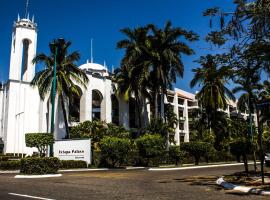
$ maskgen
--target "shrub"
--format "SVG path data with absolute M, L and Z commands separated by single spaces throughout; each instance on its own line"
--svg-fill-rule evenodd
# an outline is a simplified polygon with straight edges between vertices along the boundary
M 127 162 L 128 155 L 130 150 L 130 144 L 131 146 L 130 140 L 125 138 L 109 137 L 107 136 L 102 139 L 100 143 L 101 153 L 101 159 L 103 159 L 105 160 L 107 165 L 113 167 L 120 166 L 126 162 Z
M 138 150 L 139 155 L 142 160 L 142 164 L 148 166 L 151 161 L 153 165 L 159 164 L 160 160 L 158 160 L 163 154 L 165 150 L 165 144 L 164 140 L 160 135 L 156 134 L 150 135 L 152 134 L 146 134 L 135 140 L 136 145 Z
M 0 156 L 0 161 L 8 161 L 9 159 L 9 157 L 7 156 Z
M 16 170 L 20 169 L 20 161 L 18 160 L 13 160 L 9 161 L 0 161 L 0 169 L 3 170 Z
M 62 160 L 60 161 L 61 165 L 60 167 L 64 169 L 80 168 L 87 168 L 87 163 L 85 161 L 77 160 Z
M 240 161 L 240 157 L 243 156 L 244 160 L 246 156 L 251 153 L 251 144 L 248 142 L 241 140 L 237 140 L 231 143 L 230 144 L 230 151 L 235 157 L 236 155 L 237 161 L 241 162 Z
M 26 146 L 29 147 L 36 147 L 38 149 L 39 153 L 40 156 L 43 157 L 46 155 L 47 148 L 48 146 L 53 144 L 54 142 L 53 134 L 49 133 L 27 133 L 26 135 L 25 133 L 25 138 Z
M 30 158 L 25 158 L 21 159 L 21 161 L 20 172 L 24 174 L 53 174 L 57 173 L 58 170 L 61 165 L 60 161 L 58 158 L 52 157 L 44 157 L 40 158 L 28 157 Z
M 190 142 L 181 144 L 181 149 L 187 152 L 192 156 L 193 156 L 195 161 L 195 165 L 198 165 L 199 163 L 199 161 L 202 156 L 206 156 L 208 152 L 210 149 L 210 145 L 208 143 L 202 142 L 197 142 L 194 141 Z
M 179 165 L 180 164 L 181 166 L 184 156 L 185 156 L 185 152 L 180 149 L 180 146 L 171 146 L 169 149 L 169 159 L 174 161 L 175 165 Z
M 99 150 L 100 148 L 100 143 L 101 139 L 107 136 L 114 137 L 125 138 L 129 138 L 129 132 L 122 126 L 117 126 L 111 123 L 107 123 L 103 121 L 95 120 L 93 121 L 87 121 L 83 122 L 76 126 L 72 127 L 70 132 L 71 138 L 91 138 L 91 144 L 94 150 Z

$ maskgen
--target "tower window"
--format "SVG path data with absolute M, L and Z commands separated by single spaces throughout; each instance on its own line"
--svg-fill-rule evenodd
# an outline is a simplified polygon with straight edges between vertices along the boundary
M 28 56 L 29 44 L 29 40 L 25 39 L 24 41 L 23 39 L 23 45 L 22 60 L 21 76 L 21 80 L 26 80 L 26 75 L 28 64 Z

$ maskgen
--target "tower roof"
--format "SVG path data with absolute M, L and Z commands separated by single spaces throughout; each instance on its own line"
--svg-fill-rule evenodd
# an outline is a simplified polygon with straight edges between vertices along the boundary
M 33 15 L 32 20 L 29 19 L 29 15 L 27 18 L 20 19 L 20 17 L 18 14 L 18 18 L 16 22 L 14 22 L 14 27 L 22 27 L 30 29 L 36 29 L 37 27 L 37 25 L 34 21 L 34 17 Z

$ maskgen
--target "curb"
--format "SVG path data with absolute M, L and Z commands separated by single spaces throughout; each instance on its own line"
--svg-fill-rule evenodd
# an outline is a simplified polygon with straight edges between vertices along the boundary
M 127 167 L 124 169 L 128 170 L 132 170 L 141 169 L 145 169 L 147 167 Z
M 72 169 L 60 170 L 57 171 L 61 172 L 77 172 L 92 171 L 106 171 L 110 169 L 107 168 L 98 168 L 94 169 Z
M 18 170 L 10 171 L 12 170 L 7 171 L 9 170 L 6 171 L 2 170 L 4 171 L 0 171 L 0 174 L 16 174 L 21 172 Z
M 243 165 L 243 163 L 235 163 L 231 164 L 221 164 L 209 165 L 199 166 L 185 167 L 169 168 L 150 168 L 147 170 L 152 171 L 163 171 L 178 170 L 194 169 L 210 168 L 217 167 L 233 166 L 236 166 Z
M 17 175 L 13 178 L 47 178 L 56 177 L 60 177 L 63 175 L 61 174 L 48 174 L 44 175 Z
M 231 183 L 226 182 L 223 178 L 220 178 L 216 180 L 216 184 L 217 184 L 223 187 L 228 190 L 241 191 L 239 192 L 248 193 L 260 195 L 270 195 L 270 191 L 263 190 L 259 189 L 253 188 L 242 186 L 238 186 Z

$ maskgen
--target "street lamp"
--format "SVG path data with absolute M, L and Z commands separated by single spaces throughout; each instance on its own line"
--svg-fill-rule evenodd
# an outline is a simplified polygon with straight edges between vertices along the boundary
M 56 87 L 56 75 L 57 61 L 58 55 L 61 56 L 61 54 L 59 46 L 62 46 L 65 42 L 66 41 L 62 38 L 60 38 L 56 40 L 58 41 L 53 41 L 53 42 L 49 44 L 50 48 L 50 50 L 54 56 L 54 60 L 53 77 L 51 99 L 52 108 L 51 111 L 51 133 L 54 134 L 54 129 L 55 109 L 55 105 Z M 50 157 L 54 156 L 53 155 L 53 145 L 51 145 L 50 148 Z
M 54 61 L 53 74 L 53 78 L 51 94 L 51 102 L 52 106 L 51 111 L 51 134 L 54 134 L 54 127 L 55 109 L 55 105 L 56 87 L 56 74 L 57 56 L 57 52 L 58 50 L 57 43 L 53 42 L 49 44 L 50 48 L 50 49 L 54 56 Z M 53 155 L 53 146 L 51 143 L 50 148 L 50 157 L 54 156 Z

